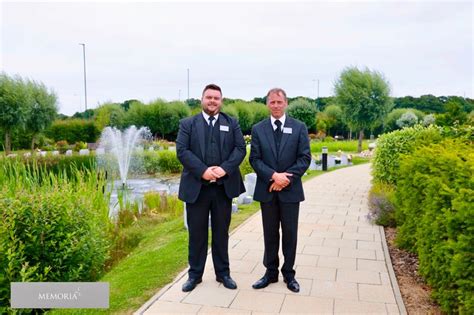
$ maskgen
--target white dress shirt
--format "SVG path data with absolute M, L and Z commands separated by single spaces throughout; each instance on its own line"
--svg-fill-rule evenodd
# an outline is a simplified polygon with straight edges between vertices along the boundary
M 282 132 L 285 124 L 286 117 L 286 114 L 283 115 L 283 116 L 278 119 L 282 124 L 281 125 L 281 130 Z M 274 131 L 276 130 L 277 126 L 275 123 L 275 122 L 277 119 L 272 116 L 270 117 L 272 126 Z
M 209 115 L 203 111 L 202 110 L 202 114 L 207 124 L 209 125 L 209 121 L 210 115 Z M 219 113 L 217 113 L 217 114 L 213 116 L 215 118 L 212 123 L 213 125 L 213 127 L 218 119 Z

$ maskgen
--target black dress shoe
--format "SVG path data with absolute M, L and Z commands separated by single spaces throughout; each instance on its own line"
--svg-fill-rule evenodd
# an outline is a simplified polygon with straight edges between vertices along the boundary
M 224 276 L 222 277 L 216 277 L 216 281 L 223 283 L 223 286 L 229 289 L 236 289 L 237 287 L 237 285 L 235 281 L 229 276 Z
M 297 293 L 300 291 L 300 287 L 298 282 L 293 278 L 293 279 L 287 281 L 285 278 L 284 282 L 287 284 L 287 288 L 291 291 Z
M 193 290 L 197 285 L 198 284 L 202 282 L 202 280 L 201 278 L 197 279 L 192 278 L 188 278 L 188 280 L 183 284 L 182 289 L 183 292 L 188 292 Z
M 252 285 L 253 288 L 256 289 L 261 289 L 267 287 L 270 283 L 274 283 L 278 282 L 278 278 L 271 278 L 267 276 L 264 276 Z

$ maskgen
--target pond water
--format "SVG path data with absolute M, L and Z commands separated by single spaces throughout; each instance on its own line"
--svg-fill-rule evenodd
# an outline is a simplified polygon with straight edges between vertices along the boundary
M 148 192 L 165 192 L 168 194 L 178 194 L 180 176 L 179 174 L 172 176 L 165 176 L 157 178 L 153 177 L 145 178 L 137 178 L 127 179 L 126 200 L 132 202 L 138 201 L 140 208 L 142 203 L 144 194 Z M 122 181 L 120 179 L 112 181 L 108 186 L 109 191 L 113 189 L 111 193 L 109 206 L 110 210 L 110 216 L 115 216 L 119 208 L 118 200 L 119 192 L 122 186 Z

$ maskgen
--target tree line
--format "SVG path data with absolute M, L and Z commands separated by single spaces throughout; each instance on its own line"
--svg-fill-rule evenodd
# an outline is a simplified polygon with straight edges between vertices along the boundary
M 3 73 L 0 77 L 0 143 L 8 153 L 13 143 L 14 149 L 40 147 L 64 140 L 71 144 L 79 141 L 95 142 L 104 126 L 112 126 L 123 129 L 131 125 L 148 127 L 155 137 L 171 140 L 175 139 L 178 129 L 178 121 L 200 111 L 200 100 L 192 98 L 184 102 L 178 101 L 168 102 L 160 98 L 146 103 L 135 100 L 128 100 L 122 103 L 105 103 L 94 109 L 76 113 L 70 117 L 57 113 L 57 96 L 40 83 L 16 77 L 11 77 Z M 334 87 L 335 95 L 316 99 L 302 96 L 288 98 L 289 103 L 288 114 L 304 122 L 314 138 L 324 138 L 328 137 L 351 138 L 354 131 L 358 133 L 360 142 L 368 133 L 376 135 L 420 123 L 445 125 L 471 123 L 474 119 L 474 100 L 455 96 L 441 96 L 425 95 L 418 97 L 391 97 L 389 83 L 380 72 L 350 67 L 342 71 Z M 257 97 L 250 101 L 224 98 L 222 111 L 238 119 L 244 134 L 250 134 L 252 126 L 268 116 L 265 97 Z

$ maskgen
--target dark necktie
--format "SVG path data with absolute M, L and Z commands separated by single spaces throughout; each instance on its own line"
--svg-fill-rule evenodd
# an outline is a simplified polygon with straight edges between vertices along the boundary
M 212 122 L 216 119 L 215 118 L 214 116 L 210 116 L 208 119 L 209 123 L 209 131 L 211 131 L 213 127 L 213 126 Z
M 274 131 L 275 136 L 275 140 L 277 149 L 278 152 L 281 140 L 282 135 L 281 126 L 282 125 L 281 121 L 277 120 L 274 121 L 276 122 L 274 122 L 277 127 Z

